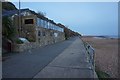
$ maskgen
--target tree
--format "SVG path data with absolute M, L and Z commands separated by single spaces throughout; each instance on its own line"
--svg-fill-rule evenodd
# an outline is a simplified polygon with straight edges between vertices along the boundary
M 46 13 L 44 12 L 39 11 L 36 13 L 40 16 L 41 16 L 45 17 L 46 15 Z
M 12 25 L 12 21 L 8 16 L 4 16 L 2 19 L 2 35 L 7 38 L 11 40 L 12 38 L 12 36 L 13 38 L 15 34 L 15 30 L 13 26 Z
M 13 3 L 9 2 L 2 2 L 2 9 L 9 10 L 17 10 L 17 9 Z

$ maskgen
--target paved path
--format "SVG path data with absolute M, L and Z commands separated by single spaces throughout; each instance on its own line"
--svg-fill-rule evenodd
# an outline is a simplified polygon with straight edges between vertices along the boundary
M 45 77 L 52 78 L 87 78 L 93 78 L 94 71 L 91 66 L 91 63 L 88 62 L 86 52 L 82 42 L 78 37 L 74 37 L 69 40 L 58 43 L 51 45 L 46 46 L 41 48 L 33 49 L 30 51 L 28 51 L 21 53 L 10 56 L 7 60 L 3 62 L 3 78 L 47 78 Z
M 92 66 L 92 63 L 89 63 L 86 52 L 85 48 L 82 41 L 78 38 L 75 41 L 59 55 L 50 63 L 42 70 L 33 78 L 94 78 L 94 70 Z
M 58 43 L 51 45 L 50 45 L 36 49 L 32 49 L 31 51 L 27 51 L 22 53 L 18 53 L 13 55 L 10 55 L 10 57 L 4 61 L 2 66 L 3 68 L 3 78 L 31 78 L 33 77 L 41 70 L 47 65 L 57 56 L 61 53 L 71 44 L 76 40 L 76 38 L 72 38 L 72 39 Z

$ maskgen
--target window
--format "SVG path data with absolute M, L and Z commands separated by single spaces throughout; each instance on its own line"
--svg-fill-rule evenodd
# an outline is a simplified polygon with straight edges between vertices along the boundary
M 42 35 L 45 36 L 45 32 L 42 32 Z
M 64 29 L 62 27 L 61 32 L 64 32 Z
M 45 21 L 45 28 L 47 28 L 47 21 Z
M 41 25 L 39 23 L 40 21 L 38 17 L 37 20 L 37 26 Z
M 49 25 L 49 29 L 52 29 L 52 26 L 50 22 Z
M 34 24 L 34 23 L 33 19 L 25 19 L 24 22 L 26 24 Z
M 41 27 L 44 27 L 44 22 L 45 21 L 41 20 Z
M 50 29 L 50 23 L 48 21 L 48 29 Z
M 38 32 L 38 36 L 41 36 L 41 32 L 39 30 Z

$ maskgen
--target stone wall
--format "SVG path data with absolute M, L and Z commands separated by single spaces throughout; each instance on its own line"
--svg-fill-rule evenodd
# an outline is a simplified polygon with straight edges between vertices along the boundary
M 42 46 L 51 44 L 65 40 L 64 35 L 64 33 L 62 32 L 57 31 L 53 30 L 40 27 L 37 27 L 37 32 L 36 30 L 37 34 L 36 32 L 36 37 L 38 44 L 40 44 Z M 59 35 L 57 37 L 53 34 L 55 33 Z M 39 33 L 40 31 L 40 35 L 38 35 Z
M 27 43 L 21 44 L 13 44 L 13 48 L 12 51 L 15 52 L 21 52 L 35 48 L 39 47 L 37 46 L 39 45 L 35 42 L 31 43 Z
M 42 28 L 39 28 L 38 32 L 40 29 L 41 33 L 41 36 L 38 36 L 38 33 L 36 33 L 37 38 L 36 36 L 36 42 L 33 42 L 21 44 L 13 44 L 13 46 L 14 46 L 12 50 L 14 51 L 12 52 L 22 52 L 30 49 L 39 47 L 52 44 L 65 40 L 64 35 L 64 33 L 56 31 L 46 29 Z M 58 36 L 56 37 L 55 38 L 54 33 L 58 33 Z M 42 32 L 45 32 L 45 36 L 44 36 Z

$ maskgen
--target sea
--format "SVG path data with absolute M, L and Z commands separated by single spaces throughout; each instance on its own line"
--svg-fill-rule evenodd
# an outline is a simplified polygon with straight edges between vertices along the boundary
M 101 36 L 96 36 L 93 38 L 104 39 L 108 38 L 113 39 L 120 39 L 120 36 L 116 35 L 99 35 Z
M 116 35 L 112 36 L 107 36 L 110 38 L 118 38 L 116 39 L 120 38 L 120 36 Z

